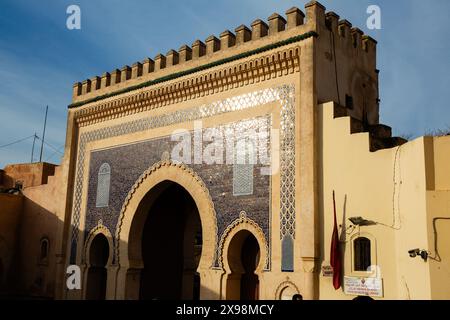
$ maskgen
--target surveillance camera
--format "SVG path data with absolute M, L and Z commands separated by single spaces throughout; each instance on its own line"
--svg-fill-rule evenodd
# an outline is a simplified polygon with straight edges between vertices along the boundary
M 423 249 L 420 253 L 421 258 L 426 262 L 428 258 L 428 252 L 424 250 Z
M 420 249 L 412 249 L 408 251 L 410 257 L 413 258 L 420 254 Z

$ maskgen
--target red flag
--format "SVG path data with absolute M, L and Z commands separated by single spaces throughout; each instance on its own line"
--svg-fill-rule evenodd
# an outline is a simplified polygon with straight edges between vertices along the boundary
M 333 190 L 333 196 L 334 218 L 334 224 L 332 238 L 330 256 L 330 263 L 333 270 L 333 285 L 336 291 L 341 287 L 341 274 L 342 264 L 340 250 L 337 223 L 336 214 L 335 194 Z

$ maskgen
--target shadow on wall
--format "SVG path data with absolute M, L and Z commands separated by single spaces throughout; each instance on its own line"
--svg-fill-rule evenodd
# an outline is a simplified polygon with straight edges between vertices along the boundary
M 126 270 L 120 270 L 121 274 L 118 286 L 125 292 L 114 292 L 115 277 L 117 273 L 109 271 L 114 269 L 112 256 L 115 252 L 110 230 L 100 224 L 89 233 L 85 247 L 84 258 L 82 264 L 87 263 L 82 282 L 85 288 L 81 294 L 88 299 L 99 300 L 107 298 L 113 298 L 117 295 L 129 299 L 158 300 L 199 300 L 201 290 L 203 296 L 208 289 L 201 285 L 200 275 L 197 271 L 202 253 L 203 235 L 199 212 L 193 199 L 183 187 L 165 180 L 153 188 L 142 200 L 133 217 L 129 233 L 129 239 L 120 242 L 119 247 L 127 251 L 126 255 L 130 262 L 130 268 Z
M 5 240 L 5 235 L 8 231 L 8 227 L 0 229 L 0 297 L 8 299 L 53 299 L 55 292 L 56 268 L 58 233 L 63 228 L 63 223 L 56 215 L 29 199 L 23 197 L 22 211 L 11 210 L 6 213 L 4 204 L 0 203 L 0 215 L 4 216 L 8 214 L 16 216 L 17 220 L 16 228 L 13 232 L 15 237 L 9 236 Z
M 219 294 L 202 285 L 197 269 L 202 249 L 201 227 L 196 207 L 190 198 L 183 194 L 182 190 L 171 187 L 167 197 L 161 197 L 152 209 L 152 213 L 142 226 L 144 233 L 138 241 L 142 246 L 144 269 L 138 271 L 140 280 L 138 286 L 136 299 L 197 300 L 201 296 L 212 297 Z M 5 228 L 0 228 L 0 280 L 0 299 L 55 299 L 56 283 L 66 283 L 66 273 L 61 275 L 65 278 L 57 282 L 57 263 L 62 263 L 57 245 L 60 241 L 59 234 L 63 228 L 63 222 L 53 213 L 30 199 L 24 197 L 21 209 L 7 213 L 17 217 L 17 226 L 14 233 L 16 237 L 14 241 L 4 238 Z M 88 268 L 82 276 L 82 297 L 93 299 L 105 299 L 107 287 L 114 273 L 107 272 L 107 267 L 112 267 L 111 246 L 104 244 L 112 240 L 110 235 L 108 239 L 99 238 L 97 246 L 93 240 L 88 253 L 91 257 L 86 261 Z M 166 224 L 173 225 L 173 216 L 167 217 L 160 215 L 169 209 L 173 212 L 178 212 L 183 203 L 184 222 L 177 227 L 185 228 L 180 237 L 170 237 Z M 173 194 L 179 192 L 178 202 L 171 201 Z M 5 215 L 4 206 L 0 206 L 0 217 Z M 184 266 L 181 270 L 176 268 L 180 260 Z M 176 289 L 177 295 L 171 295 L 172 289 Z M 128 273 L 132 275 L 136 270 L 130 269 Z M 125 246 L 129 246 L 128 241 L 122 241 Z M 155 280 L 159 284 L 155 290 Z M 170 279 L 178 279 L 171 283 Z M 150 254 L 144 252 L 149 250 Z M 165 296 L 160 295 L 165 292 Z

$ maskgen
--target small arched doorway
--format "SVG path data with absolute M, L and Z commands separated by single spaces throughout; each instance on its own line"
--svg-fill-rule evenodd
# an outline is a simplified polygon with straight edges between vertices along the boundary
M 289 285 L 285 287 L 280 291 L 278 299 L 281 300 L 303 300 L 298 298 L 302 297 L 295 288 Z
M 192 197 L 183 187 L 176 183 L 168 181 L 164 181 L 153 188 L 142 201 L 138 210 L 143 216 L 132 222 L 132 236 L 129 243 L 131 255 L 130 260 L 136 252 L 143 267 L 140 271 L 139 292 L 139 298 L 145 300 L 176 300 L 180 299 L 191 300 L 199 299 L 200 291 L 200 277 L 197 272 L 202 250 L 202 228 L 198 209 Z
M 109 257 L 109 243 L 105 235 L 99 232 L 92 241 L 90 246 L 89 255 L 89 264 L 87 278 L 86 299 L 91 300 L 104 300 L 106 296 L 107 275 L 107 271 L 106 267 Z
M 260 258 L 260 248 L 257 240 L 253 234 L 247 230 L 241 230 L 232 237 L 228 248 L 227 259 L 231 273 L 229 275 L 228 273 L 226 293 L 227 292 L 226 298 L 229 300 L 259 300 L 259 277 L 255 272 L 259 264 Z

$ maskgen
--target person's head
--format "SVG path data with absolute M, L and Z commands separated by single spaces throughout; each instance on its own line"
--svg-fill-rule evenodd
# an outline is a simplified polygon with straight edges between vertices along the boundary
M 292 298 L 292 300 L 303 300 L 303 298 L 301 294 L 294 294 Z
M 358 296 L 353 299 L 355 301 L 373 301 L 374 299 L 368 296 Z

